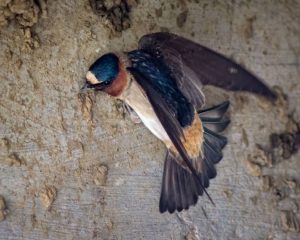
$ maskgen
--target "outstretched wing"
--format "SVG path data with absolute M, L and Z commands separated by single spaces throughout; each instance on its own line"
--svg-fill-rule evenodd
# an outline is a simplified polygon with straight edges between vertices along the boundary
M 157 33 L 149 34 L 142 37 L 139 42 L 139 48 L 158 58 L 163 58 L 163 60 L 171 70 L 178 86 L 182 92 L 196 107 L 198 109 L 203 105 L 204 99 L 203 93 L 201 91 L 202 85 L 213 85 L 225 89 L 235 91 L 246 91 L 261 95 L 271 100 L 275 100 L 276 96 L 265 83 L 239 65 L 220 54 L 197 43 L 174 34 L 163 32 L 159 32 Z
M 134 77 L 135 79 L 145 92 L 158 118 L 169 137 L 178 152 L 182 158 L 184 162 L 190 171 L 198 181 L 199 185 L 203 191 L 208 197 L 213 204 L 212 199 L 206 191 L 203 185 L 201 177 L 196 171 L 192 164 L 191 160 L 188 155 L 180 138 L 184 138 L 183 130 L 176 116 L 176 115 L 168 105 L 164 98 L 151 86 L 150 82 L 145 75 L 144 75 L 136 69 L 131 67 L 132 68 L 127 68 Z

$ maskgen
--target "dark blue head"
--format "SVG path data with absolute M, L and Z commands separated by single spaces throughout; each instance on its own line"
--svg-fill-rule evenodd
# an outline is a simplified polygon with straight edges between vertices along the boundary
M 119 61 L 118 57 L 114 54 L 113 53 L 109 53 L 102 56 L 93 63 L 89 69 L 89 70 L 86 76 L 87 81 L 91 84 L 94 84 L 102 82 L 106 82 L 108 83 L 112 81 L 117 77 L 119 70 Z

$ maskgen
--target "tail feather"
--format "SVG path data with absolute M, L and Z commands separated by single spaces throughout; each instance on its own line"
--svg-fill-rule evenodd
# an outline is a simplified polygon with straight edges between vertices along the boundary
M 177 190 L 176 188 L 178 184 L 177 181 L 174 180 L 176 176 L 176 170 L 174 169 L 175 167 L 174 165 L 170 165 L 170 176 L 169 174 L 170 182 L 171 184 L 169 185 L 170 191 L 170 198 L 172 198 L 172 199 L 169 204 L 170 210 L 171 212 L 175 212 L 174 211 L 176 207 L 176 203 L 178 199 L 178 195 L 176 191 Z
M 214 163 L 218 163 L 222 158 L 223 156 L 222 151 L 221 151 L 214 146 L 211 146 L 208 141 L 204 141 L 204 150 L 205 158 L 209 159 L 210 161 Z
M 227 142 L 227 138 L 221 135 L 210 130 L 204 126 L 204 137 L 205 141 L 209 142 L 214 146 L 218 147 L 218 149 L 222 149 L 226 146 Z
M 176 210 L 179 212 L 184 209 L 188 209 L 191 205 L 195 205 L 197 203 L 199 195 L 203 195 L 203 188 L 199 185 L 198 180 L 193 174 L 179 164 L 174 155 L 170 152 L 168 152 L 166 157 L 163 177 L 163 181 L 161 193 L 160 200 L 159 208 L 161 213 L 167 211 L 172 213 Z M 203 173 L 199 173 L 199 176 L 202 181 L 202 186 L 208 189 L 209 183 L 209 179 L 216 175 L 216 171 L 213 163 L 206 160 L 203 166 Z
M 218 118 L 223 117 L 226 112 L 227 111 L 230 104 L 230 102 L 228 101 L 224 101 L 224 102 L 215 106 L 208 108 L 200 110 L 198 112 L 201 116 L 202 117 Z
M 207 169 L 207 174 L 209 179 L 212 179 L 216 177 L 217 173 L 216 168 L 214 166 L 215 163 L 210 160 L 206 157 L 203 158 L 205 159 L 203 159 Z
M 159 208 L 161 213 L 167 211 L 172 213 L 176 210 L 180 212 L 184 209 L 187 209 L 191 206 L 197 203 L 199 195 L 203 195 L 204 189 L 209 187 L 209 179 L 213 179 L 218 174 L 214 165 L 220 161 L 223 157 L 222 150 L 227 143 L 227 138 L 213 131 L 212 128 L 219 132 L 223 131 L 226 128 L 230 121 L 224 115 L 229 106 L 229 102 L 227 101 L 214 107 L 207 109 L 198 112 L 203 124 L 204 133 L 203 156 L 200 155 L 195 161 L 202 161 L 202 169 L 198 176 L 202 181 L 202 186 L 200 185 L 196 176 L 195 176 L 189 171 L 181 166 L 180 161 L 176 155 L 168 151 L 165 161 L 162 185 Z
M 183 209 L 187 209 L 190 206 L 191 202 L 190 197 L 191 199 L 192 195 L 189 188 L 187 186 L 187 176 L 186 172 L 181 172 L 181 170 L 179 174 L 178 172 L 177 174 L 181 182 L 180 183 L 180 188 L 181 200 L 182 205 L 181 206 L 179 205 L 177 209 L 179 211 Z M 165 199 L 161 199 L 161 201 L 168 201 Z
M 183 182 L 180 175 L 177 172 L 175 177 L 176 177 L 175 181 L 177 181 L 177 189 L 176 189 L 178 193 L 177 196 L 176 201 L 178 204 L 178 211 L 182 211 L 184 207 L 185 206 L 187 205 L 186 200 L 185 202 L 185 198 L 182 197 L 185 195 L 184 188 L 182 186 L 182 182 Z
M 178 163 L 175 156 L 170 152 L 168 152 L 166 157 L 164 169 L 162 189 L 161 192 L 159 208 L 161 213 L 168 211 L 172 213 L 176 210 L 180 212 L 184 209 L 188 209 L 190 205 L 195 205 L 198 199 L 198 195 L 202 195 L 203 191 L 199 185 L 198 187 L 198 181 L 196 177 L 187 170 L 183 168 Z
M 201 176 L 202 178 L 202 185 L 206 188 L 210 187 L 209 186 L 209 175 L 208 173 L 206 164 L 203 164 Z M 213 164 L 212 167 L 214 168 Z
M 224 131 L 230 122 L 230 121 L 227 117 L 217 118 L 201 117 L 201 120 L 204 124 L 204 126 L 215 132 L 220 132 Z
M 174 206 L 174 211 L 176 207 L 177 202 L 179 204 L 177 205 L 182 205 L 181 200 L 181 195 L 180 190 L 179 192 L 180 186 L 178 180 L 177 181 L 178 175 L 176 171 L 175 166 L 173 166 L 172 178 L 173 186 L 173 193 L 175 197 Z

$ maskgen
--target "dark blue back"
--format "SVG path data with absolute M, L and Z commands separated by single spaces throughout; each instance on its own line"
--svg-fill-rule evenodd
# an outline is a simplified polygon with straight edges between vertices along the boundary
M 182 127 L 188 126 L 192 123 L 194 116 L 194 109 L 192 105 L 184 96 L 178 88 L 175 79 L 173 79 L 172 74 L 170 70 L 164 63 L 162 59 L 155 58 L 151 55 L 140 50 L 135 50 L 128 53 L 128 55 L 132 63 L 132 67 L 142 74 L 151 84 L 156 91 L 163 97 L 170 108 L 174 111 L 179 122 Z

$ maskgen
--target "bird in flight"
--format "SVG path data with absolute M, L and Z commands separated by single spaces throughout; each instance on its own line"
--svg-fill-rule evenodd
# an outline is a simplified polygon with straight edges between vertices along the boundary
M 206 194 L 212 203 L 214 202 L 206 190 L 209 185 L 209 180 L 217 176 L 215 165 L 223 158 L 222 150 L 227 143 L 227 138 L 219 133 L 226 128 L 230 121 L 225 115 L 229 105 L 229 100 L 218 105 L 204 109 L 205 97 L 202 90 L 202 85 L 211 85 L 233 91 L 244 91 L 263 96 L 272 101 L 276 101 L 276 96 L 265 83 L 236 63 L 220 54 L 195 42 L 171 33 L 159 32 L 143 36 L 140 40 L 138 49 L 129 52 L 115 53 L 108 53 L 102 56 L 91 65 L 86 75 L 86 81 L 84 89 L 93 89 L 97 91 L 102 91 L 124 102 L 132 119 L 136 122 L 142 121 L 149 130 L 167 146 L 167 152 L 164 167 L 159 207 L 161 213 L 168 211 L 172 214 L 175 210 L 180 211 L 196 204 L 200 195 Z

